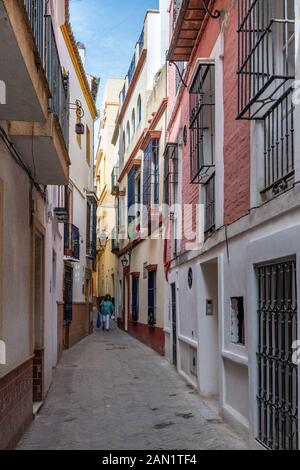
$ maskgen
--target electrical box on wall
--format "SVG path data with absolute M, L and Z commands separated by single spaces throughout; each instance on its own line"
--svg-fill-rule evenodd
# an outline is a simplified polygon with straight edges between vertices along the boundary
M 211 299 L 207 299 L 206 304 L 206 316 L 213 316 L 214 312 L 213 314 L 213 300 Z

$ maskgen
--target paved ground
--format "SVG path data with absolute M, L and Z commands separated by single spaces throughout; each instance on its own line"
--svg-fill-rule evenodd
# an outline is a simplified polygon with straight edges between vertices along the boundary
M 60 363 L 56 370 L 53 384 L 44 406 L 19 445 L 20 449 L 44 449 L 133 450 L 143 449 L 152 450 L 245 449 L 245 443 L 222 422 L 216 416 L 200 398 L 178 375 L 172 366 L 164 359 L 128 335 L 115 328 L 109 334 L 98 331 L 64 354 Z

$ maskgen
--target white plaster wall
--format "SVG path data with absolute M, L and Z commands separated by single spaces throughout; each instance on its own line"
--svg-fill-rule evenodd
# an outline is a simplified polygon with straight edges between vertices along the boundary
M 77 137 L 75 133 L 76 113 L 74 109 L 70 110 L 69 154 L 71 159 L 70 176 L 70 181 L 73 187 L 73 223 L 79 228 L 81 241 L 80 248 L 80 263 L 74 264 L 73 297 L 73 302 L 85 302 L 85 297 L 83 289 L 85 268 L 91 268 L 91 262 L 86 259 L 86 225 L 87 203 L 87 192 L 94 189 L 93 169 L 94 153 L 94 121 L 90 111 L 69 54 L 61 32 L 59 31 L 57 41 L 62 65 L 69 73 L 70 103 L 75 103 L 76 100 L 80 100 L 84 111 L 84 116 L 81 120 L 85 127 L 85 133 L 81 138 L 81 145 L 78 144 Z M 91 165 L 88 164 L 86 158 L 86 125 L 90 130 L 91 160 Z
M 27 176 L 14 161 L 1 140 L 0 141 L 0 178 L 3 183 L 3 228 L 3 257 L 2 262 L 3 272 L 1 273 L 3 285 L 3 297 L 0 301 L 2 305 L 2 318 L 0 322 L 0 338 L 6 342 L 7 366 L 0 366 L 0 377 L 7 373 L 30 358 L 33 352 L 32 343 L 31 284 L 31 236 L 29 203 L 30 187 Z

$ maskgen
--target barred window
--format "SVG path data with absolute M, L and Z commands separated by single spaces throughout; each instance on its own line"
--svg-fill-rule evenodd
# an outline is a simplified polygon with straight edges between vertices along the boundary
M 147 207 L 148 211 L 150 211 L 152 204 L 159 204 L 159 139 L 152 139 L 148 145 L 144 153 L 144 159 L 143 192 L 143 204 Z
M 164 156 L 164 163 L 165 167 L 164 174 L 164 203 L 170 206 L 177 203 L 178 178 L 178 143 L 169 143 L 166 148 Z
M 135 276 L 133 277 L 132 278 L 132 321 L 134 322 L 138 322 L 139 314 L 139 278 Z
M 205 185 L 205 238 L 209 237 L 215 230 L 215 173 Z
M 289 90 L 270 111 L 266 117 L 264 123 L 264 179 L 265 191 L 272 188 L 274 194 L 286 188 L 288 179 L 292 177 L 294 173 L 294 106 L 292 102 L 292 90 Z
M 295 5 L 294 0 L 238 0 L 238 34 L 239 38 L 238 49 L 238 119 L 263 119 L 270 109 L 291 86 L 295 76 Z
M 156 272 L 151 270 L 148 274 L 148 323 L 151 327 L 156 325 Z
M 215 149 L 215 74 L 215 68 L 213 63 L 200 63 L 198 70 L 190 90 L 190 124 L 191 166 L 191 183 L 205 184 L 210 178 L 214 172 L 215 164 L 215 159 L 214 155 Z

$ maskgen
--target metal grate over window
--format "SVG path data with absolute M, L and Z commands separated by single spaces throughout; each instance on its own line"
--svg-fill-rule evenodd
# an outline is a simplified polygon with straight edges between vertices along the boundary
M 152 204 L 159 204 L 159 139 L 152 139 L 148 145 L 144 153 L 143 185 L 143 203 L 147 208 L 149 213 L 151 208 Z
M 215 231 L 215 174 L 214 174 L 205 185 L 205 236 L 208 237 Z
M 296 259 L 291 259 L 283 262 L 264 265 L 256 268 L 258 284 L 258 350 L 257 354 L 258 368 L 258 392 L 257 396 L 258 412 L 258 440 L 270 449 L 279 450 L 298 450 L 298 366 L 292 362 L 293 351 L 292 346 L 297 337 L 297 314 Z
M 134 322 L 138 322 L 139 316 L 139 278 L 137 277 L 133 277 L 132 280 L 132 321 Z
M 177 203 L 178 174 L 178 143 L 168 143 L 165 151 L 164 158 L 165 158 L 164 162 L 165 166 L 164 175 L 164 203 L 170 206 Z
M 200 64 L 200 65 L 190 90 L 190 115 L 191 167 L 191 183 L 205 184 L 214 173 L 215 163 L 215 156 L 214 158 L 215 147 L 215 67 L 213 63 Z
M 294 0 L 238 0 L 238 7 L 238 115 L 238 119 L 262 119 L 271 108 L 291 86 L 295 76 L 295 7 Z
M 264 121 L 264 159 L 265 191 L 272 187 L 275 194 L 280 190 L 284 190 L 287 180 L 294 175 L 294 106 L 292 102 L 292 96 L 293 90 L 289 90 L 269 112 Z
M 148 274 L 148 325 L 151 326 L 155 326 L 156 324 L 156 272 L 151 270 Z

